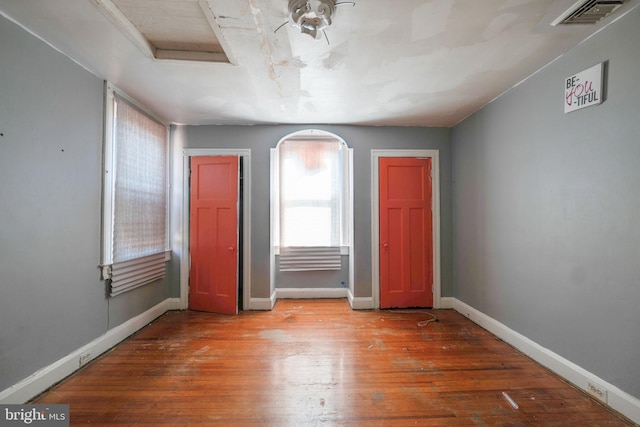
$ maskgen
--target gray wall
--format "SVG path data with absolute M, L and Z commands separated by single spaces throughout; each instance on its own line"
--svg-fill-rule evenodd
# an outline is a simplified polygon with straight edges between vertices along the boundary
M 166 298 L 168 286 L 162 281 L 112 299 L 106 298 L 105 283 L 99 280 L 100 242 L 103 107 L 103 82 L 48 46 L 0 16 L 0 180 L 0 326 L 0 391 L 5 389 L 102 335 L 109 329 L 129 319 Z
M 187 148 L 229 148 L 252 149 L 252 298 L 268 298 L 271 293 L 269 281 L 269 260 L 270 164 L 270 149 L 276 146 L 280 139 L 293 132 L 308 128 L 316 128 L 332 132 L 343 138 L 349 147 L 354 148 L 354 220 L 355 272 L 354 297 L 371 297 L 371 149 L 439 149 L 441 166 L 441 239 L 442 261 L 442 296 L 452 296 L 452 279 L 451 172 L 450 129 L 440 128 L 378 127 L 331 125 L 281 125 L 277 126 L 177 126 L 173 131 L 177 142 Z M 174 158 L 174 168 L 182 168 L 182 157 Z M 171 291 L 174 296 L 179 295 L 179 286 L 175 283 Z M 175 210 L 173 218 L 180 216 L 181 212 Z
M 640 8 L 629 14 L 594 36 L 454 128 L 452 133 L 453 159 L 454 296 L 636 397 L 640 397 L 640 335 L 637 330 L 640 323 L 640 222 L 637 217 L 640 210 L 640 83 Z M 563 113 L 564 78 L 604 61 L 608 61 L 608 92 L 605 104 L 567 114 Z

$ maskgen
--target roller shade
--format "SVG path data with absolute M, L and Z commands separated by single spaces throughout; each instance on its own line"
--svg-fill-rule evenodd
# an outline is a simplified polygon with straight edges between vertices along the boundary
M 341 270 L 341 262 L 340 247 L 286 247 L 280 249 L 279 266 L 279 271 L 304 271 L 327 270 Z
M 111 283 L 110 296 L 115 296 L 158 279 L 164 277 L 166 273 L 166 265 L 165 252 L 147 256 L 124 262 L 114 263 L 111 270 Z

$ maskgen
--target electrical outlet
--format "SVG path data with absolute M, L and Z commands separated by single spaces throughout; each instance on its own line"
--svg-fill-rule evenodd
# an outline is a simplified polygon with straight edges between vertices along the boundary
M 607 390 L 603 387 L 597 384 L 592 382 L 588 382 L 587 388 L 587 392 L 599 400 L 605 403 L 607 403 Z
M 91 354 L 89 353 L 85 353 L 81 355 L 79 359 L 79 367 L 81 367 L 87 364 L 91 359 Z

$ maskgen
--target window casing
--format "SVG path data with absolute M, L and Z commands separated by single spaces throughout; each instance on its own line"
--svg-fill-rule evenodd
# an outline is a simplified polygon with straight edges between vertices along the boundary
M 343 140 L 335 135 L 314 129 L 295 133 L 284 138 L 272 152 L 272 232 L 274 247 L 274 254 L 279 255 L 280 271 L 320 270 L 340 269 L 340 255 L 348 254 L 351 240 L 351 190 L 352 186 L 351 167 L 352 150 L 348 148 Z
M 103 234 L 103 277 L 111 282 L 110 296 L 114 296 L 164 277 L 166 269 L 167 252 L 168 184 L 168 130 L 166 125 L 107 84 L 105 132 L 105 144 Z

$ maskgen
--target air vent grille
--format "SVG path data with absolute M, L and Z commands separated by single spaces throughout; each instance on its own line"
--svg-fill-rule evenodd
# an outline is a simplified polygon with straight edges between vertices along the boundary
M 589 0 L 585 1 L 581 1 L 577 3 L 552 23 L 552 25 L 567 24 L 595 24 L 612 13 L 626 2 L 628 0 Z

